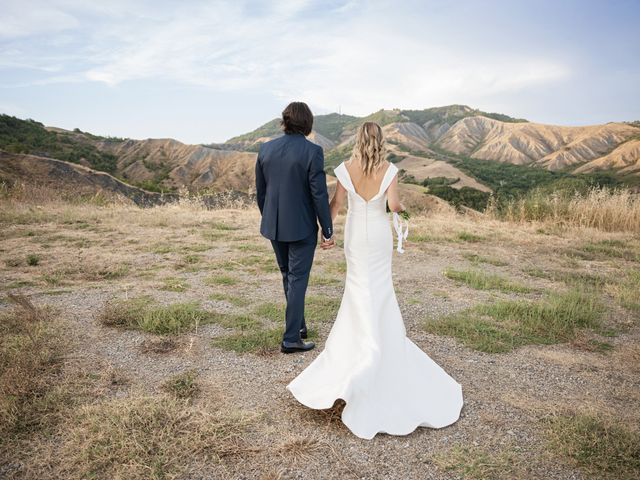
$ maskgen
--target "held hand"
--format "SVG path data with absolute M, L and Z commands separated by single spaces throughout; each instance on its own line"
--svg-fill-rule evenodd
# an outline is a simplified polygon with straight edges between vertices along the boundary
M 335 241 L 333 237 L 333 235 L 330 239 L 326 239 L 322 237 L 323 240 L 320 245 L 323 250 L 327 250 L 333 248 L 335 245 Z

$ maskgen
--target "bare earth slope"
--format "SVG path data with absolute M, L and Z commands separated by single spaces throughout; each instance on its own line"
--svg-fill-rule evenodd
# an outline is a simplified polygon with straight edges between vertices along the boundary
M 622 156 L 613 153 L 617 146 L 640 133 L 640 129 L 631 125 L 620 123 L 580 127 L 570 127 L 546 125 L 533 123 L 506 123 L 484 117 L 479 116 L 462 119 L 451 127 L 436 143 L 439 147 L 452 152 L 480 159 L 487 159 L 516 164 L 537 164 L 553 170 L 557 170 L 586 163 L 604 156 L 609 156 L 607 167 L 617 169 L 625 167 L 628 162 L 623 161 Z
M 107 173 L 94 170 L 86 166 L 49 158 L 30 155 L 6 153 L 0 150 L 0 182 L 19 183 L 46 186 L 54 189 L 62 194 L 71 192 L 75 195 L 116 197 L 141 206 L 159 205 L 179 201 L 179 196 L 175 193 L 161 193 L 152 192 L 127 184 Z M 445 201 L 437 197 L 425 193 L 426 189 L 418 185 L 400 184 L 400 190 L 405 206 L 414 213 L 452 211 L 452 207 Z M 249 194 L 254 188 L 255 183 L 253 167 L 255 160 L 255 154 L 250 169 L 242 177 L 245 189 L 222 188 L 215 193 L 201 197 L 205 205 L 212 206 L 232 202 L 237 205 L 254 204 L 256 198 Z M 223 172 L 219 178 L 235 178 L 231 164 L 228 172 Z M 327 183 L 331 190 L 335 187 L 335 178 L 327 174 Z
M 374 121 L 382 126 L 391 153 L 400 157 L 410 154 L 428 157 L 430 147 L 438 147 L 446 151 L 479 159 L 524 165 L 534 165 L 553 170 L 565 169 L 578 172 L 600 170 L 616 170 L 623 174 L 640 174 L 638 149 L 633 143 L 617 149 L 627 142 L 640 139 L 640 128 L 635 124 L 610 122 L 606 124 L 576 127 L 538 124 L 500 114 L 483 112 L 464 105 L 452 105 L 421 110 L 381 110 L 365 117 L 352 117 L 340 120 L 332 117 L 332 129 L 322 124 L 323 131 L 331 138 L 313 133 L 311 139 L 323 147 L 327 153 L 332 153 L 333 165 L 347 157 L 353 145 L 357 126 L 366 121 Z M 223 146 L 231 148 L 256 150 L 258 145 L 276 135 L 279 127 L 276 119 L 253 131 L 230 140 Z M 325 122 L 325 116 L 316 117 L 321 122 Z
M 150 180 L 159 172 L 167 172 L 166 184 L 173 186 L 211 187 L 214 191 L 233 190 L 246 191 L 250 189 L 253 181 L 251 176 L 255 163 L 255 153 L 227 150 L 219 150 L 198 145 L 187 145 L 172 139 L 149 139 L 145 140 L 129 140 L 122 142 L 101 142 L 97 144 L 98 148 L 118 156 L 118 170 L 122 172 L 123 176 L 138 181 Z
M 127 184 L 107 173 L 95 170 L 85 166 L 51 158 L 20 154 L 7 153 L 0 150 L 0 183 L 4 181 L 10 184 L 25 184 L 31 186 L 41 186 L 48 187 L 57 192 L 57 196 L 66 198 L 79 196 L 90 197 L 101 196 L 141 206 L 153 206 L 177 202 L 180 196 L 176 193 L 162 193 L 152 192 Z M 209 207 L 218 207 L 222 204 L 227 205 L 231 204 L 240 205 L 253 204 L 255 200 L 252 195 L 236 190 L 225 190 L 220 192 L 200 196 L 202 203 Z
M 135 203 L 144 204 L 145 197 L 158 195 L 124 183 L 107 173 L 94 170 L 85 166 L 50 158 L 19 154 L 12 154 L 0 151 L 0 177 L 4 182 L 17 183 L 26 182 L 51 187 L 57 190 L 73 191 L 77 194 L 95 195 L 101 192 L 118 197 L 131 199 Z
M 397 167 L 404 170 L 409 174 L 414 176 L 416 180 L 421 181 L 429 178 L 442 177 L 456 179 L 460 179 L 450 186 L 458 189 L 465 186 L 487 192 L 491 192 L 490 188 L 482 184 L 472 177 L 466 174 L 452 165 L 443 161 L 410 155 L 406 155 L 404 159 L 396 163 Z
M 615 168 L 619 168 L 620 173 L 631 173 L 640 174 L 640 139 L 635 139 L 624 143 L 618 147 L 609 154 L 587 163 L 581 166 L 574 171 L 577 173 L 590 172 L 596 170 Z

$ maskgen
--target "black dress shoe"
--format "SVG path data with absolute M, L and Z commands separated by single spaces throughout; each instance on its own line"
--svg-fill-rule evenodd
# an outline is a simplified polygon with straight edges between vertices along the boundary
M 308 337 L 308 333 L 307 330 L 301 328 L 300 333 L 302 339 L 306 339 Z
M 281 352 L 286 353 L 292 353 L 302 351 L 307 351 L 315 347 L 315 342 L 304 342 L 301 340 L 298 342 L 293 342 L 283 341 L 281 344 Z

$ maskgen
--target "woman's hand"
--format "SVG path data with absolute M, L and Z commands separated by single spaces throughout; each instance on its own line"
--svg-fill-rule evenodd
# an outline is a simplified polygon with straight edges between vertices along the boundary
M 320 247 L 324 250 L 328 250 L 334 247 L 335 245 L 335 235 L 332 235 L 330 239 L 325 239 L 323 235 L 322 239 L 323 239 L 320 245 Z

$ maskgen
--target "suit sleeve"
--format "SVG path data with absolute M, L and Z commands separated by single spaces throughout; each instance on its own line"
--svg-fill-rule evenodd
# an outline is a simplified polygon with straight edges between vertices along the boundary
M 256 161 L 255 171 L 256 187 L 256 193 L 258 205 L 261 215 L 263 211 L 266 193 L 266 183 L 262 169 L 261 162 L 261 156 L 259 152 Z
M 317 152 L 312 159 L 309 171 L 309 183 L 313 200 L 315 211 L 322 230 L 323 236 L 329 239 L 333 234 L 332 221 L 330 213 L 326 180 L 326 175 L 324 171 L 324 156 L 322 148 L 318 148 Z

